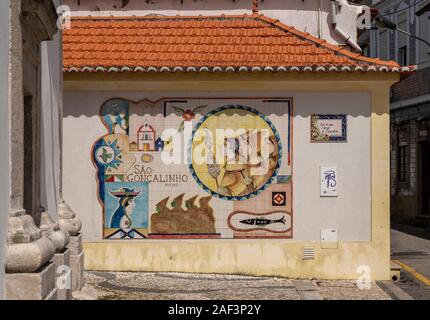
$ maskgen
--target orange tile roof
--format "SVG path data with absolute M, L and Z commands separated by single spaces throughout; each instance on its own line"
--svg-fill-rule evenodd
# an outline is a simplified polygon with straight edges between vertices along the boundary
M 368 58 L 332 44 L 262 15 L 253 14 L 240 16 L 207 16 L 185 17 L 181 16 L 169 17 L 157 16 L 133 17 L 73 17 L 71 29 L 64 30 L 63 36 L 64 64 L 64 71 L 74 72 L 162 71 L 304 71 L 380 71 L 405 72 L 412 71 L 414 67 L 403 68 L 395 62 Z

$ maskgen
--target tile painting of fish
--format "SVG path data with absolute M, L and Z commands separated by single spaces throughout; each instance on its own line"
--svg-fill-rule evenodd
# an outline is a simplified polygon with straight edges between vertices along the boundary
M 262 217 L 264 218 L 257 218 L 241 220 L 240 222 L 244 224 L 251 225 L 260 226 L 264 226 L 277 223 L 281 223 L 285 225 L 286 222 L 285 217 L 283 217 L 279 219 L 273 220 L 269 219 Z
M 265 237 L 266 236 L 270 235 L 278 237 L 285 234 L 290 235 L 292 232 L 292 219 L 293 221 L 292 213 L 284 210 L 275 210 L 267 212 L 252 212 L 241 210 L 231 212 L 227 219 L 227 223 L 230 229 L 237 233 L 235 236 L 241 235 L 237 232 L 243 233 L 254 232 L 264 232 Z M 261 234 L 254 234 L 251 236 L 258 236 Z

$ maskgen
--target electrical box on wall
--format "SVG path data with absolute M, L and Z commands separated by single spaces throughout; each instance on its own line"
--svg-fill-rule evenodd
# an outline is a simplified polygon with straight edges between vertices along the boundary
M 321 248 L 331 249 L 336 248 L 338 248 L 338 236 L 337 229 L 321 229 Z

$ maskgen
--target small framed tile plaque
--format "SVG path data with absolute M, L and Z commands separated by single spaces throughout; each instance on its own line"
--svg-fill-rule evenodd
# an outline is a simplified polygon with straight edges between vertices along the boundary
M 327 167 L 329 166 L 321 166 L 320 171 L 320 183 L 321 181 L 320 196 L 323 197 L 336 197 L 338 196 L 338 192 L 337 167 L 333 166 Z
M 343 115 L 325 114 L 326 115 L 318 114 L 312 114 L 311 117 L 311 143 L 332 142 L 347 142 L 347 116 Z

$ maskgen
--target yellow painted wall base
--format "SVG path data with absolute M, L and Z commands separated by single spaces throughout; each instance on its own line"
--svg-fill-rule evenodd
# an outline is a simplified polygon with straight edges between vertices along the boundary
M 162 240 L 164 241 L 149 241 L 117 242 L 111 241 L 100 243 L 84 243 L 85 261 L 85 268 L 89 270 L 132 271 L 183 272 L 208 273 L 243 274 L 265 276 L 278 276 L 292 278 L 344 279 L 359 279 L 363 276 L 362 271 L 369 267 L 371 280 L 390 280 L 390 268 L 389 255 L 382 257 L 380 253 L 386 251 L 386 248 L 375 245 L 370 242 L 339 242 L 339 249 L 320 249 L 320 243 L 301 243 L 279 240 L 236 240 L 198 241 L 194 240 L 176 241 Z M 303 260 L 303 247 L 315 247 L 315 260 Z

